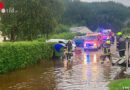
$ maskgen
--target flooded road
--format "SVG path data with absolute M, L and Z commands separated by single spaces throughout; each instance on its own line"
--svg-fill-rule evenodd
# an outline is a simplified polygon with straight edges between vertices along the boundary
M 108 59 L 104 64 L 99 63 L 101 62 L 100 58 L 102 51 L 100 50 L 96 51 L 85 51 L 87 52 L 81 51 L 83 52 L 76 54 L 75 52 L 74 55 L 71 61 L 68 62 L 65 58 L 65 60 L 54 60 L 46 61 L 40 64 L 28 67 L 28 68 L 7 73 L 3 75 L 0 75 L 0 90 L 108 90 L 107 84 L 108 84 L 111 79 L 112 81 L 121 70 L 120 67 L 116 66 L 111 66 Z

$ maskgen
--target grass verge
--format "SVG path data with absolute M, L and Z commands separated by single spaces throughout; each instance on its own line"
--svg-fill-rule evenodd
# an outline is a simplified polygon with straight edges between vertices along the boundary
M 127 79 L 116 80 L 111 82 L 109 85 L 110 90 L 130 90 L 130 78 L 125 78 Z

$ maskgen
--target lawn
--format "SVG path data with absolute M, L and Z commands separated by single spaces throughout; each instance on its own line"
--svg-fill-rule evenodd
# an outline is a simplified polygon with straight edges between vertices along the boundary
M 130 90 L 130 79 L 121 79 L 123 80 L 118 80 L 112 81 L 109 85 L 110 90 Z

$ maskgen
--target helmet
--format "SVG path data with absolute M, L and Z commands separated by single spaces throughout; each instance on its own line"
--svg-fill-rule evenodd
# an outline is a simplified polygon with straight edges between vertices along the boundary
M 110 41 L 106 41 L 107 45 L 108 44 L 112 43 Z
M 123 34 L 120 32 L 118 32 L 117 35 L 120 36 Z
M 71 42 L 71 40 L 68 40 L 68 42 Z

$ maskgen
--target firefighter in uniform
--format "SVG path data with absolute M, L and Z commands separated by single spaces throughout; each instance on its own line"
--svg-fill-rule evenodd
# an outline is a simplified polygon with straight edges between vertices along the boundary
M 64 53 L 71 55 L 72 55 L 72 45 L 71 40 L 68 40 L 68 43 L 66 45 L 66 52 Z M 69 56 L 69 60 L 71 57 L 72 56 Z
M 108 57 L 111 63 L 112 61 L 110 48 L 111 44 L 110 40 L 109 40 L 107 41 L 103 44 L 103 52 L 102 61 L 103 59 L 102 63 L 102 65 L 107 57 Z
M 126 45 L 126 38 L 123 37 L 121 32 L 118 32 L 117 35 L 118 36 L 117 41 L 117 51 L 119 51 L 120 60 L 121 59 L 122 59 L 126 57 L 125 55 Z

